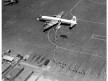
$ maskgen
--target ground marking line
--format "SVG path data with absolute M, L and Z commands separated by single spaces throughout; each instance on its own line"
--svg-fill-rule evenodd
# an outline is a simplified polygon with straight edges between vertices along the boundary
M 57 45 L 54 51 L 53 56 L 55 56 L 55 51 L 56 51 L 58 46 Z
M 92 39 L 103 40 L 101 41 L 105 41 L 107 40 L 103 39 L 92 37 Z
M 67 16 L 69 12 L 70 13 L 82 0 L 79 0 L 76 4 L 76 5 L 73 6 L 63 17 Z M 73 16 L 73 15 L 72 14 L 72 16 Z
M 102 23 L 96 22 L 85 20 L 78 18 L 78 20 L 86 22 L 94 23 L 106 25 L 106 23 Z
M 88 0 L 90 1 L 97 4 L 102 4 L 103 5 L 107 3 L 105 3 L 97 2 L 92 0 Z
M 56 46 L 56 47 L 53 52 L 54 52 L 53 54 L 52 52 L 53 58 L 54 60 L 55 58 L 55 50 L 56 51 L 58 46 Z
M 95 34 L 93 34 L 92 37 L 95 36 L 106 37 L 106 36 L 99 35 Z
M 49 37 L 50 30 L 49 30 L 47 35 L 49 42 L 55 46 L 58 46 L 52 42 Z
M 105 41 L 107 40 L 100 38 L 99 37 L 103 37 L 106 38 L 106 36 L 99 35 L 93 34 L 91 38 L 94 39 Z M 96 36 L 100 36 L 98 37 L 94 37 Z
M 83 0 L 81 0 L 72 8 L 71 8 L 70 12 L 72 12 L 72 10 Z M 71 14 L 72 16 L 72 13 Z

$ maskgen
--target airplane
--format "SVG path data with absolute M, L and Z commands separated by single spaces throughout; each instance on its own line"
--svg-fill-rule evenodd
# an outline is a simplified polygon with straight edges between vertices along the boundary
M 3 6 L 14 5 L 19 3 L 19 0 L 4 0 L 4 3 L 7 3 Z
M 64 13 L 64 11 L 61 11 L 58 15 L 48 16 L 41 16 L 36 19 L 40 21 L 45 21 L 45 24 L 44 31 L 50 28 L 55 25 L 57 25 L 57 27 L 55 28 L 60 29 L 62 27 L 59 25 L 63 24 L 67 24 L 70 25 L 70 29 L 77 24 L 77 21 L 76 16 L 73 16 L 71 20 L 65 19 L 62 18 Z

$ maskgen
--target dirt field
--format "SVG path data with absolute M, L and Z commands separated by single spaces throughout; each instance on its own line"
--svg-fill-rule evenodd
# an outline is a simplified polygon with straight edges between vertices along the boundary
M 19 4 L 18 4 L 11 6 L 4 6 L 3 4 L 2 17 L 3 17 L 2 22 L 2 40 L 3 52 L 8 49 L 11 49 L 13 55 L 18 53 L 23 55 L 35 53 L 44 55 L 55 54 L 55 58 L 61 62 L 65 63 L 67 64 L 65 68 L 60 70 L 59 65 L 55 65 L 52 62 L 53 66 L 51 70 L 54 74 L 62 72 L 64 73 L 63 75 L 59 74 L 59 77 L 60 75 L 62 81 L 105 81 L 105 78 L 102 78 L 105 76 L 106 70 L 106 0 L 19 0 Z M 43 32 L 43 27 L 44 23 L 36 20 L 36 18 L 40 15 L 46 15 L 50 16 L 58 14 L 61 11 L 65 11 L 64 18 L 71 19 L 73 14 L 74 15 L 78 18 L 78 24 L 71 30 L 69 30 L 69 26 L 66 26 L 62 25 L 62 26 L 59 30 L 55 31 L 55 28 L 52 28 L 47 34 Z M 77 68 L 75 69 L 79 72 L 80 70 L 84 70 L 85 74 L 86 75 L 81 75 L 68 70 L 69 67 L 73 68 L 71 69 L 73 70 L 75 66 Z M 59 35 L 64 34 L 69 38 L 65 39 L 62 39 Z M 68 77 L 64 75 L 67 72 Z

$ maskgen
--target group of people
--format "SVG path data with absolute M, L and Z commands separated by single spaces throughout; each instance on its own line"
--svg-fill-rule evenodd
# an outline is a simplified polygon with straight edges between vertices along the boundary
M 57 64 L 56 65 L 61 67 L 61 69 L 65 68 L 66 67 L 66 63 L 64 63 L 58 60 L 54 59 L 53 58 L 53 63 Z
M 5 0 L 2 2 L 6 4 L 3 6 L 14 5 L 19 3 L 19 0 Z
M 57 59 L 53 59 L 53 61 L 55 64 L 60 66 L 61 68 L 62 69 L 66 67 L 68 68 L 67 69 L 71 72 L 77 73 L 82 75 L 86 75 L 85 74 L 84 70 L 80 71 L 79 71 L 76 69 L 75 68 L 71 69 L 71 67 L 67 67 L 67 66 L 67 64 L 56 60 Z M 71 76 L 71 75 L 70 74 L 70 76 Z

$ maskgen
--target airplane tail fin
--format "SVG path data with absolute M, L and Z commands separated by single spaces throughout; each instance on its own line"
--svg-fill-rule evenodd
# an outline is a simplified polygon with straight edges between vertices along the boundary
M 77 22 L 77 20 L 76 16 L 73 16 L 71 20 L 74 22 Z
M 76 16 L 73 16 L 71 20 L 72 20 L 70 27 L 72 27 L 76 25 L 77 24 L 77 20 Z

